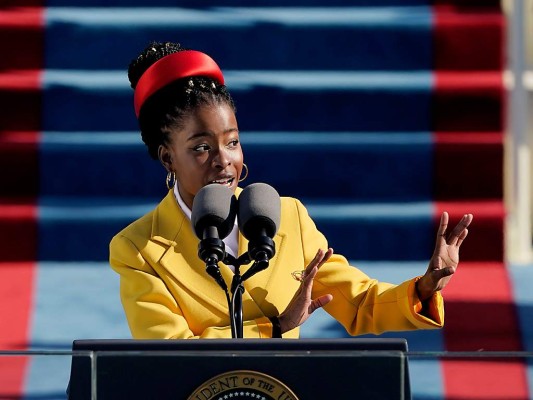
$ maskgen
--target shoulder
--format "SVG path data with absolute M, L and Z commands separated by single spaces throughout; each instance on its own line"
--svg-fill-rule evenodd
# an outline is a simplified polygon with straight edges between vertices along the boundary
M 281 225 L 286 229 L 290 230 L 289 227 L 300 229 L 309 225 L 312 221 L 310 217 L 306 208 L 300 200 L 292 197 L 281 197 Z
M 115 235 L 115 237 L 125 237 L 131 239 L 135 237 L 149 238 L 154 234 L 158 234 L 168 226 L 165 225 L 173 225 L 169 223 L 165 224 L 166 221 L 177 221 L 179 216 L 178 211 L 179 207 L 175 201 L 173 193 L 169 191 L 169 192 L 160 202 L 153 205 L 151 210 L 147 206 L 147 212 L 137 219 L 132 222 Z
M 300 201 L 294 198 L 290 197 L 280 197 L 281 209 L 281 217 L 284 218 L 294 218 L 298 216 L 298 212 L 299 204 L 301 204 Z
M 155 201 L 151 208 L 147 206 L 145 214 L 139 217 L 121 230 L 113 237 L 112 242 L 122 239 L 128 239 L 132 241 L 136 238 L 151 238 L 154 222 L 162 211 L 164 212 L 164 206 L 169 196 L 168 195 L 159 202 L 159 205 Z
M 308 213 L 306 208 L 302 202 L 299 199 L 291 197 L 280 197 L 281 203 L 282 217 L 291 217 L 301 219 L 303 215 L 303 217 L 307 217 Z
M 148 238 L 151 236 L 154 214 L 154 209 L 129 224 L 116 234 L 114 236 L 111 241 L 110 246 L 112 248 L 116 246 L 120 243 L 125 241 L 132 242 L 137 242 L 139 238 Z
M 284 208 L 298 208 L 303 207 L 303 206 L 302 202 L 298 199 L 292 197 L 288 197 L 282 196 L 284 197 L 280 197 L 282 210 Z

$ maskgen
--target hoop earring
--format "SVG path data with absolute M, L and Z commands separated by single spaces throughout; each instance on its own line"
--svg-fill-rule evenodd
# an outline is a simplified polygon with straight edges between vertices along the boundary
M 176 176 L 175 172 L 171 171 L 170 170 L 167 174 L 166 181 L 166 185 L 168 189 L 168 190 L 172 190 L 174 187 L 176 183 Z
M 239 182 L 243 182 L 248 176 L 249 171 L 247 165 L 243 163 L 243 166 L 246 170 L 245 176 L 243 178 L 239 179 L 238 183 Z

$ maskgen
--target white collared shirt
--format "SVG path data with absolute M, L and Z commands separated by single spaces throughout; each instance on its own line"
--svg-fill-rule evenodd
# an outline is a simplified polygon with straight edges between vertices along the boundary
M 225 238 L 223 240 L 225 247 L 226 252 L 232 255 L 233 257 L 238 258 L 238 222 L 236 217 L 234 224 L 234 226 L 230 234 Z M 190 222 L 191 218 L 192 212 L 183 200 L 179 192 L 177 182 L 173 190 L 176 199 L 179 206 L 188 218 Z M 234 272 L 234 266 L 229 266 L 233 270 Z

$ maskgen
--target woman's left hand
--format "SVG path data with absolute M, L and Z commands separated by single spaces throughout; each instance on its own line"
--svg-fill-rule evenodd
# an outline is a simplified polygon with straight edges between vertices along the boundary
M 453 275 L 456 271 L 459 261 L 459 251 L 460 247 L 468 233 L 468 227 L 473 219 L 473 214 L 465 214 L 460 221 L 448 235 L 446 232 L 448 225 L 449 217 L 447 212 L 443 212 L 441 216 L 440 225 L 438 230 L 435 249 L 427 270 L 424 276 L 417 281 L 417 290 L 420 301 L 428 300 L 434 293 L 443 289 L 448 283 Z
M 330 248 L 326 251 L 319 249 L 313 259 L 303 272 L 303 276 L 301 280 L 301 284 L 286 309 L 278 317 L 282 334 L 303 324 L 315 310 L 324 306 L 330 302 L 333 298 L 331 294 L 327 294 L 315 299 L 311 298 L 314 279 L 320 267 L 327 262 L 333 253 L 333 249 Z

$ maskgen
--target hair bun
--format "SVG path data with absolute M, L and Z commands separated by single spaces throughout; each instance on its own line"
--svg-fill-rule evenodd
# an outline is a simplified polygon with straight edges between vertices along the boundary
M 139 80 L 146 70 L 153 64 L 160 59 L 170 54 L 182 51 L 187 49 L 182 47 L 180 43 L 168 42 L 154 42 L 149 43 L 144 50 L 140 53 L 138 57 L 130 62 L 128 70 L 128 77 L 132 88 L 135 89 Z

